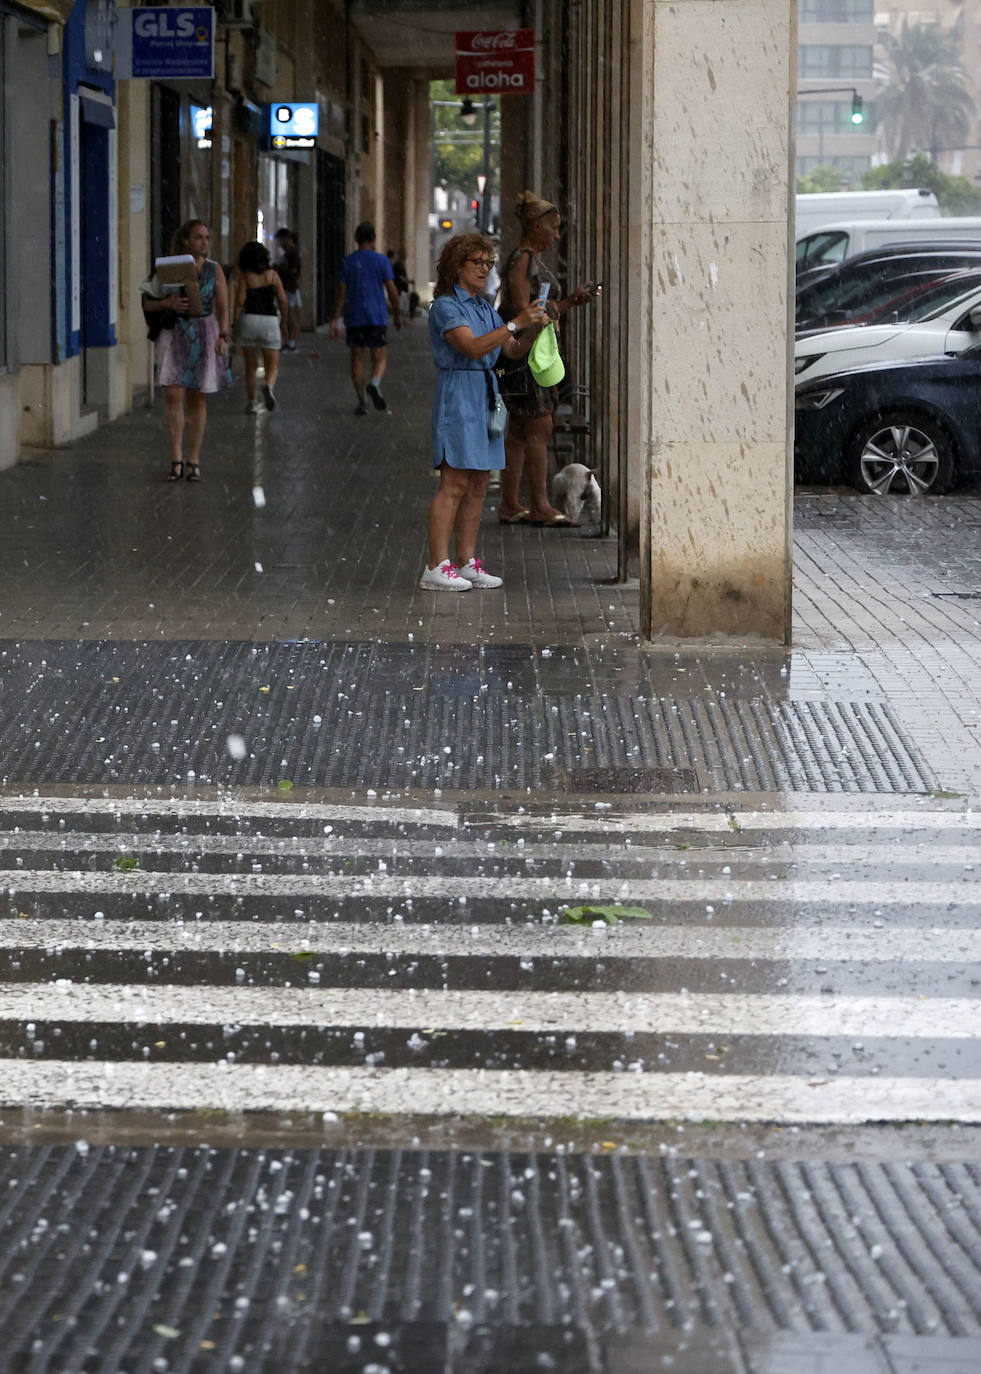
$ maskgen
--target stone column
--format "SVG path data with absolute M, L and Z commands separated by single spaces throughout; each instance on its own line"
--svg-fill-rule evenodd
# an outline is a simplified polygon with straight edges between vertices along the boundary
M 796 60 L 795 5 L 788 0 L 634 0 L 631 91 L 634 115 L 631 241 L 638 285 L 631 305 L 631 426 L 645 474 L 647 518 L 642 529 L 642 635 L 697 637 L 719 635 L 789 639 L 791 570 L 791 466 L 788 458 L 789 410 L 790 200 L 791 116 Z
M 409 278 L 415 283 L 415 289 L 423 300 L 428 300 L 431 265 L 429 216 L 431 200 L 431 158 L 428 77 L 418 76 L 413 81 L 411 98 L 407 106 L 412 133 L 411 150 L 407 158 L 408 178 L 406 193 L 406 206 L 405 261 Z

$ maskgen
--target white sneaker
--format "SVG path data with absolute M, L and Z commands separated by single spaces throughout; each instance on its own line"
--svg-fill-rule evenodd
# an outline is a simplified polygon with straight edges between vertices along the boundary
M 423 573 L 419 584 L 422 589 L 428 589 L 440 591 L 462 592 L 471 590 L 470 581 L 460 576 L 459 571 L 448 559 L 435 568 L 426 568 Z
M 498 588 L 503 585 L 503 578 L 489 573 L 484 569 L 479 559 L 475 557 L 465 565 L 460 567 L 457 571 L 459 577 L 465 580 L 473 587 L 489 589 Z

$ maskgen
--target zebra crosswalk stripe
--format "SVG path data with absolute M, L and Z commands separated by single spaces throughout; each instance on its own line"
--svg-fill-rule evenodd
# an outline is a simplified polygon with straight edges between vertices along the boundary
M 848 1125 L 901 1121 L 981 1123 L 981 1083 L 932 1078 L 745 1075 L 514 1072 L 509 1070 L 351 1069 L 293 1066 L 43 1062 L 0 1061 L 4 1098 L 32 1109 L 63 1103 L 79 1110 L 115 1109 L 195 1112 L 204 1106 L 230 1112 L 302 1112 L 334 1118 L 351 1113 L 450 1118 L 501 1117 L 519 1121 L 577 1117 L 602 1121 L 608 1134 L 613 1121 L 729 1121 Z
M 504 898 L 564 905 L 580 897 L 593 900 L 645 903 L 722 903 L 736 901 L 756 903 L 811 903 L 833 899 L 842 905 L 918 904 L 951 908 L 979 905 L 979 892 L 972 883 L 955 888 L 949 882 L 865 881 L 791 878 L 785 881 L 741 879 L 584 879 L 567 876 L 390 876 L 384 873 L 320 875 L 156 872 L 140 870 L 125 872 L 94 872 L 0 869 L 0 890 L 15 894 L 85 894 L 197 896 L 220 893 L 235 897 L 372 897 L 380 899 L 435 898 L 464 905 L 469 899 Z
M 981 1070 L 975 1062 L 979 1018 L 968 971 L 981 965 L 980 892 L 973 870 L 981 819 L 952 810 L 757 810 L 528 814 L 492 807 L 345 805 L 214 799 L 1 798 L 0 815 L 8 818 L 0 885 L 7 897 L 0 932 L 6 979 L 0 986 L 0 1023 L 8 1056 L 0 1060 L 0 1104 L 110 1109 L 353 1112 L 442 1117 L 689 1119 L 832 1123 L 912 1120 L 981 1122 Z M 645 905 L 653 919 L 594 929 L 556 924 L 562 906 L 597 902 Z M 289 871 L 300 856 L 323 868 L 358 862 L 364 871 Z M 127 851 L 139 856 L 133 871 L 115 872 L 111 857 Z M 606 968 L 605 981 L 577 985 L 586 965 Z M 384 960 L 401 959 L 399 984 L 386 984 Z M 588 860 L 603 876 L 578 877 L 574 862 Z M 353 1061 L 362 1040 L 386 1049 Z M 534 967 L 535 979 L 522 986 L 512 970 Z M 467 922 L 469 903 L 483 903 L 479 925 Z M 506 872 L 481 871 L 504 852 Z M 221 871 L 261 861 L 262 872 Z M 456 960 L 452 986 L 438 971 Z M 413 959 L 430 961 L 415 982 Z M 233 985 L 228 960 L 244 964 Z
M 609 927 L 602 921 L 587 929 L 564 925 L 476 926 L 381 924 L 338 922 L 286 922 L 266 923 L 214 921 L 188 923 L 99 920 L 0 920 L 0 948 L 43 950 L 122 950 L 252 954 L 313 950 L 321 954 L 427 954 L 473 959 L 497 956 L 528 959 L 577 956 L 612 961 L 629 961 L 644 957 L 765 963 L 786 961 L 934 963 L 981 967 L 981 929 L 934 927 L 920 930 L 882 923 L 873 928 L 841 925 L 778 927 L 679 925 L 636 923 Z
M 0 1019 L 105 1022 L 122 1026 L 229 1023 L 278 1026 L 418 1028 L 432 1026 L 442 1031 L 523 1029 L 532 1032 L 573 1034 L 584 1027 L 595 1033 L 715 1034 L 800 1035 L 867 1037 L 888 1036 L 900 1025 L 904 1038 L 970 1038 L 977 1032 L 979 1002 L 973 999 L 719 993 L 652 994 L 615 992 L 490 992 L 479 990 L 295 987 L 286 988 L 89 985 L 60 981 L 55 987 L 0 983 Z

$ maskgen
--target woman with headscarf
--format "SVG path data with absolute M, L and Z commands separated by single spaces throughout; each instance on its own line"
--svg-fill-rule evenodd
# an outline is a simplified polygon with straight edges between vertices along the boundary
M 526 360 L 504 363 L 500 387 L 509 415 L 505 444 L 506 464 L 502 479 L 499 521 L 503 524 L 529 524 L 552 528 L 574 524 L 550 504 L 547 485 L 548 446 L 552 431 L 555 404 L 554 389 L 540 387 L 532 375 Z M 539 257 L 559 239 L 561 218 L 557 207 L 526 190 L 519 199 L 515 212 L 521 228 L 521 240 L 503 266 L 500 313 L 505 320 L 512 319 L 533 300 L 537 300 L 546 281 L 551 287 L 546 305 L 550 318 L 557 323 L 571 308 L 585 304 L 592 297 L 588 285 L 580 285 L 568 296 L 559 298 L 558 283 Z M 522 506 L 520 498 L 521 478 L 527 468 L 530 506 Z
M 527 303 L 506 325 L 482 293 L 494 260 L 493 243 L 482 234 L 470 233 L 452 237 L 442 249 L 437 266 L 437 281 L 429 317 L 430 341 L 438 375 L 433 405 L 433 464 L 440 472 L 440 486 L 430 507 L 428 531 L 429 559 L 419 585 L 426 590 L 458 592 L 501 587 L 503 579 L 484 570 L 476 550 L 482 506 L 491 470 L 500 469 L 504 458 L 501 434 L 492 435 L 489 417 L 497 392 L 492 369 L 500 353 L 512 358 L 525 356 L 546 316 L 538 300 Z

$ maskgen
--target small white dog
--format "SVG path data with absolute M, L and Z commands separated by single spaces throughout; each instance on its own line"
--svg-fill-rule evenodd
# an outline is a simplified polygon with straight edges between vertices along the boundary
M 565 514 L 570 521 L 596 527 L 601 524 L 601 491 L 595 476 L 595 471 L 580 463 L 571 463 L 558 470 L 552 484 L 552 500 L 556 507 Z

